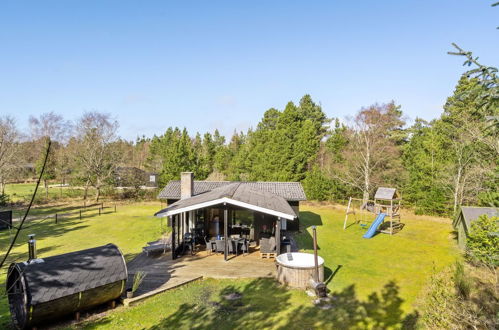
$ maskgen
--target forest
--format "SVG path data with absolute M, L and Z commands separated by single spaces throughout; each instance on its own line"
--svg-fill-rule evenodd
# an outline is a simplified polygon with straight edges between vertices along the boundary
M 134 141 L 121 140 L 117 134 L 119 123 L 106 113 L 86 112 L 74 124 L 53 112 L 30 118 L 30 133 L 27 137 L 20 134 L 13 119 L 8 117 L 0 118 L 2 141 L 0 145 L 0 180 L 2 192 L 4 183 L 24 180 L 30 173 L 24 164 L 34 164 L 34 172 L 39 172 L 48 136 L 53 142 L 44 177 L 45 182 L 57 180 L 100 190 L 113 183 L 116 166 L 131 166 L 159 173 L 161 187 L 170 180 L 178 179 L 181 171 L 194 171 L 197 180 L 275 181 L 302 181 L 309 200 L 343 202 L 350 196 L 367 198 L 378 186 L 392 186 L 400 189 L 405 204 L 413 207 L 417 214 L 452 215 L 460 205 L 499 206 L 498 177 L 499 172 L 498 99 L 490 93 L 496 89 L 478 76 L 463 75 L 457 83 L 453 95 L 449 96 L 439 117 L 431 121 L 415 118 L 410 126 L 401 106 L 394 101 L 384 104 L 373 104 L 362 108 L 350 118 L 328 117 L 319 103 L 315 102 L 310 95 L 303 96 L 297 104 L 290 102 L 282 109 L 272 108 L 266 111 L 256 127 L 245 132 L 235 132 L 228 141 L 219 131 L 191 134 L 186 128 L 170 127 L 160 136 L 142 137 Z
M 459 204 L 499 206 L 498 179 L 498 159 L 497 120 L 498 104 L 496 99 L 485 107 L 479 104 L 484 87 L 477 79 L 464 76 L 458 82 L 453 95 L 448 98 L 440 117 L 429 122 L 419 118 L 415 118 L 413 125 L 407 126 L 402 107 L 394 102 L 370 105 L 359 110 L 354 116 L 344 121 L 338 118 L 328 118 L 320 106 L 308 95 L 303 96 L 297 105 L 290 102 L 281 110 L 273 108 L 266 111 L 255 129 L 234 134 L 228 142 L 219 133 L 190 136 L 186 129 L 168 128 L 164 135 L 137 142 L 149 144 L 146 166 L 160 170 L 162 183 L 177 178 L 180 171 L 194 170 L 198 179 L 256 181 L 302 181 L 309 199 L 318 200 L 344 201 L 348 196 L 369 197 L 378 186 L 394 186 L 401 190 L 405 203 L 414 207 L 417 213 L 445 215 L 455 212 Z

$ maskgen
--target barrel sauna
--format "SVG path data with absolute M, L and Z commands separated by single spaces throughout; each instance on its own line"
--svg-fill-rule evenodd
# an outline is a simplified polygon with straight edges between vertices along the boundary
M 113 244 L 109 244 L 102 246 L 40 259 L 34 259 L 24 262 L 10 264 L 6 284 L 6 288 L 12 320 L 15 327 L 21 329 L 30 327 L 99 305 L 119 298 L 124 290 L 127 277 L 127 268 L 123 255 L 117 246 Z

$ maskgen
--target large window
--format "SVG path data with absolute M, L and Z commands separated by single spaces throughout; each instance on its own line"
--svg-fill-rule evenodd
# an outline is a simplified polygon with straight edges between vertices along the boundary
M 235 210 L 233 213 L 233 219 L 232 224 L 235 225 L 244 225 L 248 227 L 252 227 L 253 225 L 253 212 L 248 210 Z

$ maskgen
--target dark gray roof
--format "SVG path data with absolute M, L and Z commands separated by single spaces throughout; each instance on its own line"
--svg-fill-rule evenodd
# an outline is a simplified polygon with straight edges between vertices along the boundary
M 166 208 L 156 213 L 155 216 L 160 216 L 168 212 L 173 212 L 190 207 L 226 198 L 236 202 L 240 202 L 271 211 L 279 212 L 296 218 L 296 214 L 287 201 L 282 197 L 266 191 L 258 190 L 253 189 L 250 185 L 247 185 L 240 182 L 236 182 L 219 187 L 207 192 L 196 195 L 192 197 L 177 201 Z
M 288 201 L 302 201 L 306 200 L 306 196 L 301 184 L 298 182 L 246 182 L 224 181 L 194 181 L 194 196 L 220 187 L 238 183 L 253 189 L 271 193 L 282 197 Z M 180 199 L 180 180 L 175 181 L 170 181 L 158 195 L 158 199 Z
M 379 187 L 376 192 L 374 198 L 375 199 L 379 199 L 390 200 L 394 199 L 398 197 L 396 193 L 396 189 L 394 188 Z
M 499 216 L 499 209 L 492 207 L 461 207 L 461 212 L 454 225 L 458 222 L 461 217 L 464 219 L 466 230 L 470 230 L 468 229 L 471 228 L 471 222 L 476 220 L 482 215 L 486 215 L 489 217 Z
M 29 263 L 24 262 L 16 264 L 24 275 L 31 298 L 31 305 L 42 303 L 118 281 L 127 279 L 127 271 L 123 256 L 117 246 L 113 244 L 108 244 L 103 246 L 35 260 Z

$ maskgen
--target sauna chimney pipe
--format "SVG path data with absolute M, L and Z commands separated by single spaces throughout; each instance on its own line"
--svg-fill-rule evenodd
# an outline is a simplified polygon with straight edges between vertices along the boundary
M 27 236 L 29 237 L 28 244 L 28 250 L 29 254 L 28 261 L 30 261 L 37 258 L 36 253 L 37 255 L 36 249 L 36 245 L 35 234 L 31 234 Z
M 325 284 L 326 283 L 320 282 L 319 275 L 318 257 L 317 248 L 317 239 L 316 226 L 312 227 L 313 234 L 313 238 L 314 258 L 314 267 L 315 269 L 313 278 L 309 280 L 311 288 L 315 291 L 316 295 L 321 298 L 326 297 L 327 297 L 327 288 Z
M 319 282 L 319 273 L 318 260 L 317 245 L 317 241 L 316 226 L 314 226 L 312 227 L 313 233 L 313 239 L 314 257 L 314 263 L 315 269 L 314 280 L 317 282 Z

